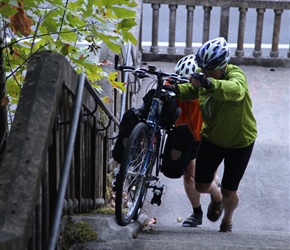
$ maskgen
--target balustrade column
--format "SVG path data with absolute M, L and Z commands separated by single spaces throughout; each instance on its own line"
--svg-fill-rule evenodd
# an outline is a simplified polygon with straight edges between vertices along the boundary
M 222 6 L 221 9 L 220 26 L 220 36 L 226 38 L 224 39 L 228 40 L 228 34 L 229 22 L 229 18 L 230 8 L 227 6 Z
M 170 12 L 169 19 L 169 45 L 167 49 L 167 52 L 170 54 L 175 54 L 176 52 L 175 42 L 176 26 L 176 10 L 178 6 L 176 5 L 169 5 Z
M 209 40 L 210 23 L 211 13 L 212 7 L 208 6 L 204 6 L 204 14 L 203 31 L 203 36 L 202 43 L 204 43 Z
M 279 57 L 279 53 L 278 49 L 279 41 L 280 32 L 281 22 L 281 15 L 283 11 L 284 10 L 275 9 L 277 10 L 274 10 L 275 15 L 274 22 L 273 33 L 272 44 L 272 48 L 270 52 L 270 57 L 274 58 L 278 58 Z
M 158 53 L 159 51 L 158 41 L 158 37 L 159 19 L 159 14 L 160 4 L 152 4 L 152 45 L 150 47 L 150 52 L 154 53 Z
M 194 12 L 195 6 L 186 6 L 187 12 L 187 17 L 186 34 L 186 46 L 184 50 L 184 52 L 187 56 L 187 54 L 192 54 L 193 52 L 192 44 L 193 38 L 193 24 Z
M 238 35 L 237 48 L 235 54 L 238 57 L 242 57 L 244 54 L 244 40 L 245 32 L 246 16 L 247 8 L 239 8 L 240 15 L 239 18 L 239 24 Z
M 262 38 L 263 24 L 265 9 L 257 9 L 257 17 L 256 28 L 255 43 L 255 47 L 253 53 L 252 52 L 253 57 L 261 57 L 262 53 L 261 50 Z

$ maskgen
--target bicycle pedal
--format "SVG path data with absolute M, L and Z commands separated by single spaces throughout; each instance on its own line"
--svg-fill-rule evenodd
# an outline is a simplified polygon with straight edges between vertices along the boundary
M 157 204 L 159 207 L 161 203 L 161 198 L 164 193 L 165 186 L 160 183 L 161 182 L 156 182 L 153 186 L 152 184 L 153 192 L 153 199 L 152 197 L 151 202 L 152 206 L 153 204 Z
M 152 197 L 151 202 L 152 206 L 153 204 L 157 204 L 159 207 L 161 204 L 161 198 L 162 194 L 160 194 L 154 193 L 153 195 L 153 199 Z

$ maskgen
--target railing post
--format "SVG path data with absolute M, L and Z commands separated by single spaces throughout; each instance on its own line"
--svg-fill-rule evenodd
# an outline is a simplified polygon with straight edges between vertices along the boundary
M 212 7 L 208 6 L 204 6 L 204 14 L 203 31 L 203 36 L 202 43 L 204 43 L 209 40 L 210 23 L 211 13 Z
M 240 15 L 239 20 L 238 38 L 237 44 L 237 48 L 235 54 L 238 57 L 242 57 L 244 54 L 244 49 L 243 51 L 244 43 L 245 28 L 246 20 L 246 16 L 247 8 L 239 8 Z
M 272 48 L 270 52 L 270 57 L 274 58 L 278 58 L 279 56 L 278 46 L 279 44 L 280 29 L 281 25 L 281 15 L 283 11 L 284 10 L 276 9 L 274 11 L 275 15 L 274 22 L 273 33 L 272 44 Z
M 192 44 L 193 38 L 193 24 L 194 12 L 195 6 L 186 6 L 187 12 L 187 17 L 186 34 L 186 46 L 184 50 L 184 53 L 187 54 L 192 54 L 193 52 Z
M 176 13 L 177 5 L 169 5 L 170 12 L 169 19 L 169 45 L 167 49 L 167 52 L 170 54 L 175 54 L 176 52 L 175 42 L 176 26 Z
M 159 14 L 160 4 L 152 4 L 152 45 L 150 47 L 150 52 L 154 53 L 158 53 L 159 52 L 158 41 L 158 36 L 159 18 Z
M 85 75 L 82 73 L 79 77 L 78 82 L 76 98 L 74 105 L 74 111 L 72 119 L 70 122 L 70 127 L 68 139 L 66 144 L 65 155 L 62 168 L 62 173 L 60 178 L 59 183 L 58 191 L 56 199 L 56 204 L 52 221 L 51 231 L 49 241 L 48 250 L 54 250 L 56 245 L 59 230 L 59 226 L 62 214 L 62 210 L 70 173 L 71 165 L 71 161 L 73 153 L 76 134 L 80 117 L 83 94 L 84 85 L 85 81 Z
M 252 52 L 253 57 L 261 57 L 262 54 L 261 49 L 262 37 L 263 25 L 263 21 L 264 17 L 265 9 L 258 9 L 256 10 L 257 14 L 256 28 L 255 43 L 255 47 L 253 53 Z
M 229 18 L 230 8 L 227 6 L 222 6 L 221 9 L 220 26 L 220 37 L 224 37 L 227 41 L 228 39 L 228 34 L 229 22 Z

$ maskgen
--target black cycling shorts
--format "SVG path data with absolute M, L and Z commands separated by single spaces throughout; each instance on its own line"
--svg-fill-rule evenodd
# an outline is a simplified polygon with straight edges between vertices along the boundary
M 246 147 L 242 148 L 232 149 L 220 147 L 213 144 L 202 138 L 199 147 L 198 154 L 196 160 L 196 164 L 195 181 L 198 183 L 210 183 L 214 179 L 214 175 L 220 164 L 224 161 L 224 170 L 221 183 L 224 188 L 232 191 L 236 191 L 243 176 L 249 161 L 253 149 L 254 143 Z

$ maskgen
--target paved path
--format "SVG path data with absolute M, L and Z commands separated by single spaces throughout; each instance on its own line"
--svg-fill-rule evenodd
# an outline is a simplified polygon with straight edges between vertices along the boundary
M 289 115 L 290 107 L 290 69 L 282 68 L 277 68 L 272 71 L 268 68 L 247 66 L 241 66 L 247 76 L 250 88 L 253 105 L 253 109 L 257 120 L 258 128 L 258 137 L 255 144 L 253 154 L 243 179 L 240 185 L 239 192 L 240 201 L 239 206 L 234 216 L 234 225 L 233 230 L 257 230 L 290 232 L 290 151 L 289 147 L 290 137 L 290 119 Z M 189 216 L 192 210 L 183 188 L 182 179 L 168 179 L 161 174 L 161 180 L 167 187 L 167 192 L 163 197 L 161 206 L 157 206 L 149 204 L 152 197 L 150 190 L 147 196 L 147 202 L 144 208 L 144 213 L 150 218 L 157 217 L 157 226 L 173 226 L 180 227 L 182 223 L 177 221 L 178 216 L 184 220 Z M 149 63 L 167 72 L 171 72 L 176 63 L 151 62 Z M 199 227 L 218 230 L 220 221 L 213 223 L 207 220 L 205 214 L 203 224 Z M 206 212 L 210 199 L 209 195 L 202 195 L 201 200 L 203 210 Z M 223 167 L 221 166 L 219 170 L 219 176 L 222 176 Z
M 99 234 L 98 242 L 85 243 L 86 249 L 120 250 L 143 249 L 174 250 L 179 249 L 190 250 L 197 249 L 220 250 L 231 249 L 244 250 L 248 249 L 271 250 L 286 250 L 290 249 L 290 152 L 289 144 L 290 140 L 290 101 L 290 70 L 285 68 L 279 68 L 274 71 L 261 67 L 241 66 L 247 76 L 251 92 L 254 112 L 258 123 L 258 135 L 252 157 L 239 189 L 240 204 L 234 216 L 233 234 L 223 234 L 218 232 L 220 221 L 212 224 L 204 214 L 203 224 L 197 228 L 181 228 L 181 222 L 177 221 L 178 216 L 185 220 L 192 210 L 183 188 L 182 179 L 168 179 L 161 174 L 161 180 L 167 187 L 167 192 L 163 195 L 161 207 L 149 204 L 153 194 L 148 191 L 143 213 L 137 222 L 132 222 L 126 227 L 118 226 L 114 220 L 114 215 L 95 215 L 91 218 L 87 216 L 79 218 L 91 221 L 93 226 Z M 167 72 L 171 72 L 176 63 L 168 63 L 152 62 L 150 63 Z M 157 224 L 146 226 L 140 233 L 144 220 L 157 217 Z M 209 195 L 202 195 L 201 201 L 205 213 L 210 200 Z M 223 169 L 221 165 L 218 175 L 222 176 Z M 146 90 L 146 81 L 142 86 L 142 91 Z M 142 100 L 142 92 L 137 99 Z M 137 239 L 133 239 L 138 235 Z

